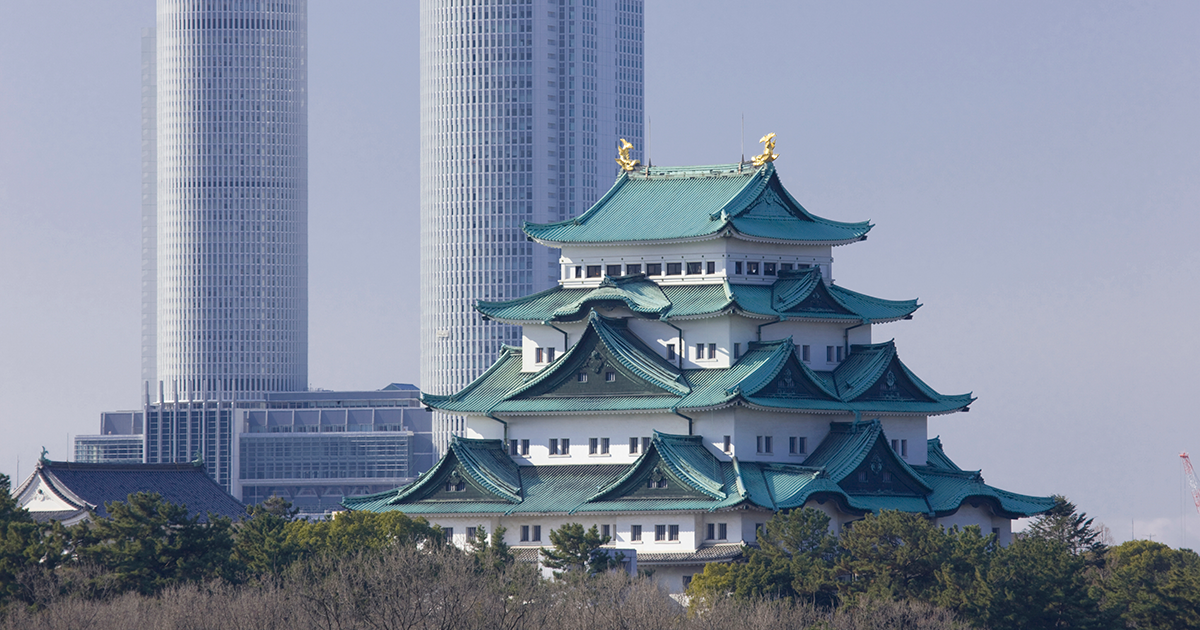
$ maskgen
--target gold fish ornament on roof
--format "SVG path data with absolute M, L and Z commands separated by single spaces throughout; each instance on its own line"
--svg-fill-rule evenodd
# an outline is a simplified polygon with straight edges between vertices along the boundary
M 776 134 L 772 132 L 762 137 L 759 142 L 764 144 L 764 149 L 762 154 L 753 156 L 752 162 L 755 167 L 760 167 L 769 162 L 773 161 L 780 156 L 774 153 L 775 143 L 775 138 Z
M 623 138 L 620 141 L 621 145 L 618 151 L 619 157 L 615 160 L 625 172 L 633 171 L 639 166 L 640 162 L 630 157 L 630 151 L 634 148 L 632 144 Z

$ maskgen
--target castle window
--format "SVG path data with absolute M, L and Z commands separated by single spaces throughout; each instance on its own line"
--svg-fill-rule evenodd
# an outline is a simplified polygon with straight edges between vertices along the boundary
M 666 275 L 681 275 L 682 271 L 682 263 L 667 263 L 666 268 L 667 268 Z
M 605 455 L 609 454 L 610 446 L 609 438 L 589 438 L 589 455 Z
M 727 523 L 718 523 L 718 534 L 717 538 L 720 540 L 727 540 Z
M 666 357 L 668 361 L 675 360 L 676 356 L 676 348 L 675 344 L 671 343 L 672 344 L 667 344 L 667 357 Z
M 607 538 L 611 537 L 612 526 L 608 524 L 602 524 L 601 527 L 601 535 L 603 538 Z
M 521 452 L 520 454 L 524 456 L 528 456 L 529 454 L 530 441 L 527 439 L 521 439 Z
M 578 372 L 577 375 L 577 382 L 582 383 L 586 383 L 588 379 L 586 372 Z
M 811 358 L 810 345 L 802 345 L 801 352 L 802 360 L 807 363 L 810 362 Z
M 641 440 L 642 451 L 647 452 L 649 448 L 651 441 L 651 437 L 642 437 Z
M 793 264 L 791 263 L 781 263 L 780 266 L 780 271 L 791 271 L 793 268 Z
M 760 454 L 772 454 L 773 452 L 772 436 L 757 436 L 757 452 Z
M 742 261 L 738 261 L 736 262 L 735 263 L 735 274 L 739 275 L 743 273 L 743 263 Z
M 550 455 L 559 455 L 559 443 L 558 439 L 552 438 L 549 441 L 549 447 L 548 445 Z
M 705 349 L 705 344 L 699 342 L 696 346 L 696 359 L 699 360 L 704 359 Z
M 836 351 L 836 360 L 840 363 L 844 358 L 844 346 L 837 346 Z
M 616 376 L 614 372 L 606 372 L 605 377 L 605 381 L 608 382 L 615 382 L 616 378 Z
M 636 455 L 639 451 L 639 438 L 635 437 L 631 437 L 629 440 L 629 451 L 631 455 Z
M 626 267 L 626 274 L 632 275 L 641 273 L 642 268 L 642 264 L 627 264 Z
M 466 535 L 468 540 L 475 539 L 477 531 L 477 527 L 466 527 Z
M 702 262 L 687 262 L 687 275 L 698 275 L 702 273 Z
M 544 363 L 544 349 L 539 347 L 535 352 L 536 353 L 535 360 L 536 363 Z
M 621 276 L 621 267 L 620 263 L 615 265 L 607 265 L 605 271 L 606 275 L 613 276 Z
M 574 269 L 574 278 L 578 279 L 582 277 L 583 271 L 583 267 L 581 266 L 575 266 Z
M 541 541 L 541 525 L 534 525 L 532 528 L 532 534 L 531 541 Z
M 655 541 L 665 541 L 667 536 L 667 525 L 655 525 Z
M 546 362 L 553 362 L 555 358 L 555 347 L 547 347 L 546 350 Z
M 668 541 L 679 541 L 679 525 L 673 524 L 668 526 Z
M 601 265 L 588 265 L 586 269 L 588 278 L 596 278 L 601 277 Z
M 514 456 L 519 455 L 519 443 L 517 439 L 512 439 L 508 442 L 510 442 L 510 455 Z
M 708 343 L 708 350 L 707 359 L 717 359 L 717 345 L 714 343 Z
M 731 435 L 725 435 L 723 439 L 723 452 L 730 453 L 732 449 L 731 439 Z
M 466 485 L 464 480 L 459 480 L 457 481 L 449 481 L 445 483 L 444 488 L 446 492 L 464 492 L 466 489 Z
M 806 454 L 806 437 L 789 437 L 789 454 L 796 455 Z
M 826 363 L 834 363 L 834 346 L 827 346 L 826 353 Z
M 707 531 L 706 540 L 714 540 L 716 535 L 715 524 L 710 522 L 707 526 Z
M 451 526 L 446 528 L 443 528 L 443 532 L 447 541 L 452 541 L 454 536 L 454 530 Z
M 706 261 L 706 274 L 713 274 L 716 272 L 715 261 Z
M 734 343 L 734 360 L 740 359 L 741 353 L 741 343 Z
M 860 470 L 857 476 L 859 483 L 867 483 L 867 472 L 864 470 Z
M 776 263 L 764 263 L 764 275 L 776 275 Z
M 638 542 L 642 540 L 642 525 L 631 525 L 630 536 L 631 541 Z
M 650 263 L 646 265 L 647 272 L 646 270 L 647 275 L 653 276 L 662 275 L 662 263 Z
M 522 525 L 520 531 L 520 541 L 525 542 L 529 541 L 530 529 L 528 525 Z
M 759 262 L 747 262 L 747 275 L 759 275 Z
M 891 444 L 892 450 L 903 458 L 907 458 L 908 453 L 907 444 L 907 439 L 892 439 Z

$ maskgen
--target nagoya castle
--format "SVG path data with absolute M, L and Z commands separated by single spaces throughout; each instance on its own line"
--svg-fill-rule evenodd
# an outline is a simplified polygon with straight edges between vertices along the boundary
M 504 526 L 508 544 L 529 560 L 565 522 L 593 525 L 673 591 L 680 591 L 707 562 L 732 560 L 774 512 L 809 507 L 825 511 L 837 531 L 870 512 L 888 509 L 920 513 L 947 527 L 974 525 L 1008 543 L 1012 520 L 1044 512 L 1053 500 L 1008 492 L 985 484 L 980 472 L 957 466 L 937 438 L 928 439 L 928 417 L 968 411 L 972 394 L 945 394 L 926 383 L 902 360 L 894 341 L 874 342 L 874 327 L 912 318 L 920 303 L 867 296 L 832 282 L 832 249 L 866 240 L 871 223 L 835 221 L 811 214 L 787 192 L 776 169 L 773 133 L 753 161 L 727 165 L 666 168 L 640 166 L 621 149 L 622 172 L 608 194 L 572 221 L 524 225 L 525 234 L 544 246 L 562 249 L 560 286 L 522 298 L 476 305 L 486 318 L 523 327 L 522 347 L 503 346 L 494 365 L 464 389 L 448 396 L 423 395 L 426 406 L 464 417 L 466 437 L 456 437 L 440 461 L 414 483 L 391 491 L 343 500 L 349 510 L 400 511 L 438 524 L 460 546 L 482 525 L 490 532 Z

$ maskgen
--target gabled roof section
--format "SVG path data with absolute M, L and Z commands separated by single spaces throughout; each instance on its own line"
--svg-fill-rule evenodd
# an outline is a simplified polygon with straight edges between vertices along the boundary
M 791 197 L 781 184 L 772 163 L 757 168 L 742 164 L 648 169 L 622 173 L 605 196 L 583 214 L 571 220 L 547 224 L 526 223 L 523 228 L 530 237 L 547 246 L 629 243 L 653 243 L 706 240 L 726 236 L 762 242 L 841 245 L 861 240 L 871 228 L 870 222 L 846 223 L 833 221 L 812 215 Z
M 158 493 L 167 502 L 178 505 L 186 505 L 190 514 L 206 520 L 209 513 L 236 519 L 245 515 L 245 506 L 229 494 L 206 473 L 204 466 L 190 463 L 165 464 L 61 462 L 40 460 L 33 474 L 13 494 L 18 497 L 24 489 L 40 481 L 62 500 L 81 510 L 90 511 L 99 517 L 107 517 L 106 503 L 127 501 L 130 494 L 141 492 Z
M 486 410 L 491 408 L 506 397 L 510 392 L 526 383 L 526 376 L 521 372 L 522 362 L 522 348 L 505 345 L 501 347 L 500 356 L 486 371 L 461 390 L 450 395 L 421 394 L 422 403 L 441 410 L 466 412 Z
M 963 409 L 975 400 L 970 393 L 957 395 L 943 395 L 929 387 L 899 360 L 894 341 L 877 344 L 851 345 L 849 356 L 831 374 L 833 383 L 839 397 L 857 410 L 872 410 L 902 413 L 946 413 Z
M 604 318 L 594 311 L 589 312 L 588 327 L 577 343 L 553 363 L 508 396 L 509 400 L 545 395 L 567 382 L 574 380 L 581 369 L 589 369 L 596 365 L 614 361 L 636 378 L 665 394 L 683 397 L 690 391 L 682 372 L 659 356 L 628 330 L 625 320 Z
M 879 420 L 847 422 L 831 422 L 829 434 L 804 462 L 805 467 L 819 468 L 833 481 L 841 484 L 866 463 L 868 459 L 877 456 L 887 460 L 888 464 L 900 470 L 922 490 L 927 492 L 931 490 L 930 486 L 923 481 L 918 473 L 881 441 L 883 434 L 882 424 Z
M 472 492 L 463 494 L 461 501 L 519 504 L 522 500 L 521 472 L 505 451 L 501 440 L 485 440 L 452 436 L 450 448 L 431 469 L 421 474 L 416 481 L 396 489 L 380 493 L 345 498 L 342 504 L 351 509 L 362 509 L 366 506 L 377 505 L 401 505 L 435 497 L 449 480 L 456 482 L 460 480 L 472 482 Z
M 939 470 L 954 472 L 962 472 L 962 469 L 957 466 L 945 453 L 939 436 L 927 440 L 927 466 Z
M 663 479 L 663 472 L 667 473 L 666 478 L 685 485 L 684 489 L 710 500 L 721 501 L 728 497 L 723 490 L 724 480 L 720 464 L 704 446 L 700 436 L 669 435 L 655 431 L 650 447 L 619 477 L 601 488 L 586 501 L 590 503 L 627 499 L 636 492 L 639 499 L 655 499 L 655 492 L 642 492 L 643 480 L 655 475 Z

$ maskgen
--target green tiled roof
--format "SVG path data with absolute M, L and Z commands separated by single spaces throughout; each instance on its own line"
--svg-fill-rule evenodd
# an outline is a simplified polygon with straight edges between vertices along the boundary
M 756 241 L 837 245 L 861 240 L 871 228 L 869 222 L 843 223 L 814 216 L 796 202 L 781 184 L 773 163 L 757 168 L 736 164 L 732 165 L 660 168 L 623 173 L 608 192 L 585 213 L 571 220 L 548 224 L 525 224 L 524 229 L 529 236 L 546 245 L 579 244 L 599 244 L 701 240 L 729 236 Z
M 554 288 L 515 300 L 478 303 L 476 307 L 486 317 L 507 323 L 524 324 L 579 321 L 586 317 L 591 307 L 601 302 L 620 302 L 640 316 L 665 319 L 710 316 L 732 311 L 752 318 L 814 320 L 887 322 L 909 317 L 920 305 L 917 300 L 888 300 L 872 297 L 822 282 L 819 267 L 782 273 L 772 285 L 729 284 L 728 280 L 711 284 L 658 285 L 641 274 L 618 277 L 606 277 L 598 288 Z
M 933 466 L 908 466 L 898 457 L 889 463 L 894 471 L 898 465 L 920 485 L 917 494 L 852 490 L 853 472 L 869 465 L 868 455 L 879 452 L 878 444 L 886 439 L 879 422 L 831 423 L 831 433 L 802 465 L 717 460 L 699 437 L 654 433 L 651 447 L 633 464 L 528 466 L 514 467 L 499 440 L 470 440 L 454 437 L 451 449 L 435 467 L 409 486 L 373 495 L 346 498 L 342 503 L 351 510 L 398 511 L 418 515 L 453 514 L 558 514 L 628 512 L 716 511 L 745 505 L 774 511 L 801 507 L 814 498 L 833 499 L 851 513 L 891 509 L 945 515 L 955 512 L 963 503 L 988 503 L 996 512 L 1009 517 L 1031 516 L 1053 507 L 1053 499 L 1016 494 L 986 486 L 978 473 Z M 428 484 L 441 482 L 440 472 L 463 463 L 466 452 L 473 455 L 467 471 L 475 478 L 519 483 L 517 487 L 503 490 L 511 500 L 446 501 L 425 499 Z M 695 494 L 654 496 L 635 483 L 648 467 L 665 465 L 676 479 L 682 480 Z M 485 451 L 495 456 L 481 457 Z M 488 471 L 473 468 L 495 468 Z
M 670 411 L 676 409 L 705 409 L 740 404 L 758 408 L 845 413 L 941 414 L 961 410 L 974 400 L 970 394 L 943 395 L 928 387 L 906 368 L 896 354 L 894 343 L 851 346 L 850 356 L 832 372 L 816 372 L 799 361 L 791 339 L 749 343 L 747 352 L 729 368 L 679 370 L 641 342 L 626 326 L 626 320 L 607 319 L 591 311 L 587 329 L 577 343 L 550 365 L 533 374 L 521 374 L 520 349 L 506 347 L 495 365 L 463 390 L 451 396 L 423 395 L 425 405 L 451 412 L 506 415 L 511 414 L 601 411 Z M 600 349 L 613 360 L 643 385 L 637 392 L 608 390 L 602 384 L 566 393 L 560 385 L 573 379 Z

